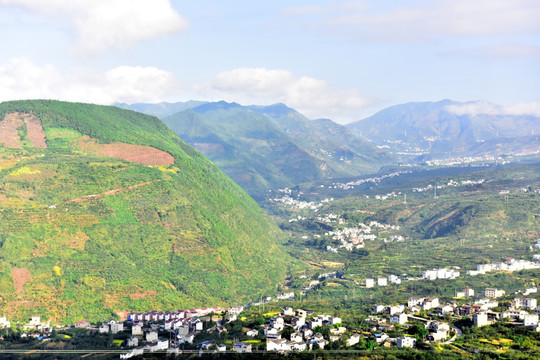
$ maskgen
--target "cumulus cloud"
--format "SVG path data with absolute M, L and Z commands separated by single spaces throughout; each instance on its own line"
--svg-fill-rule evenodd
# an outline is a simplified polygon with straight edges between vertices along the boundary
M 487 102 L 472 102 L 458 105 L 450 105 L 446 107 L 446 110 L 457 115 L 509 115 L 522 116 L 527 115 L 540 116 L 540 103 L 535 102 L 527 103 L 520 103 L 512 105 L 497 105 Z
M 71 22 L 79 39 L 79 48 L 90 53 L 102 52 L 110 48 L 125 49 L 140 41 L 168 34 L 184 31 L 188 28 L 188 22 L 174 10 L 169 0 L 75 0 L 0 0 L 0 5 L 18 6 L 54 19 Z
M 311 6 L 308 12 L 295 8 L 289 8 L 283 9 L 282 13 L 293 16 L 300 15 L 305 17 L 293 19 L 308 25 L 315 20 L 318 24 L 318 28 L 324 31 L 335 31 L 347 33 L 364 40 L 400 42 L 410 42 L 427 41 L 440 36 L 510 36 L 519 34 L 538 35 L 540 31 L 540 3 L 536 0 L 478 0 L 474 1 L 466 0 L 426 0 L 412 3 L 396 2 L 394 8 L 384 8 L 380 10 L 373 6 L 368 7 L 366 2 L 361 2 L 353 6 L 350 2 L 332 3 L 316 8 Z M 312 18 L 304 16 L 310 14 L 318 15 Z M 317 14 L 325 13 L 323 18 Z
M 368 100 L 360 96 L 356 90 L 344 90 L 336 89 L 325 81 L 309 77 L 299 77 L 286 70 L 280 69 L 252 68 L 240 68 L 232 70 L 220 72 L 209 82 L 197 87 L 198 92 L 206 97 L 253 104 L 260 104 L 282 102 L 295 108 L 310 118 L 323 117 L 329 117 L 339 121 L 357 119 L 358 115 L 358 110 L 369 104 Z
M 156 102 L 178 94 L 179 84 L 172 73 L 153 67 L 120 66 L 105 72 L 81 68 L 65 72 L 61 72 L 51 65 L 44 65 L 40 66 L 25 58 L 12 58 L 6 63 L 0 66 L 0 101 L 23 99 L 36 99 L 40 98 L 103 104 L 111 104 L 115 102 Z

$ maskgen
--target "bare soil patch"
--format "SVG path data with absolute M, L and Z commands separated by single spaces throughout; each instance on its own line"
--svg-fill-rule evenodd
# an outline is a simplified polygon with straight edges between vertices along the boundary
M 35 115 L 25 115 L 24 119 L 26 124 L 27 130 L 27 135 L 28 139 L 34 147 L 41 148 L 47 148 L 45 133 L 40 121 Z
M 14 285 L 16 292 L 20 294 L 24 293 L 24 289 L 23 287 L 24 285 L 27 281 L 32 279 L 32 277 L 28 269 L 26 268 L 12 268 L 11 271 L 12 278 L 14 283 Z
M 155 297 L 157 294 L 157 292 L 152 290 L 148 290 L 143 292 L 132 294 L 129 295 L 132 300 L 136 300 L 150 296 L 151 297 Z
M 6 115 L 0 123 L 0 143 L 3 143 L 5 147 L 12 148 L 22 148 L 17 130 L 23 123 L 22 116 L 18 113 L 11 113 Z
M 80 139 L 79 143 L 81 150 L 89 152 L 98 155 L 118 158 L 143 165 L 172 165 L 174 162 L 174 157 L 168 153 L 149 146 L 127 144 L 125 143 L 99 144 L 93 139 L 85 136 Z

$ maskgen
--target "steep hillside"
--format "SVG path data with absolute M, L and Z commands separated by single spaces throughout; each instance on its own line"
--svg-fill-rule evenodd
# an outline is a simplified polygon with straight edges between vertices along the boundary
M 436 102 L 409 103 L 395 106 L 385 109 L 366 119 L 346 125 L 358 137 L 368 139 L 378 145 L 387 148 L 394 153 L 406 156 L 428 155 L 438 158 L 457 156 L 513 154 L 531 150 L 531 146 L 519 147 L 519 137 L 532 136 L 537 137 L 540 132 L 540 119 L 533 116 L 492 115 L 479 113 L 475 114 L 462 110 L 479 105 L 475 102 L 463 103 L 447 100 Z M 537 141 L 533 151 L 540 150 L 539 142 Z
M 25 319 L 34 313 L 61 322 L 71 322 L 85 318 L 96 320 L 130 310 L 168 309 L 219 304 L 237 304 L 273 291 L 291 265 L 290 257 L 280 248 L 281 232 L 262 212 L 252 199 L 202 155 L 183 142 L 157 118 L 118 108 L 50 101 L 17 101 L 0 103 L 0 312 L 11 318 Z
M 208 103 L 166 118 L 163 121 L 184 140 L 208 156 L 212 161 L 256 199 L 262 198 L 267 190 L 319 179 L 356 175 L 377 170 L 381 164 L 389 163 L 390 158 L 386 153 L 356 138 L 344 127 L 327 120 L 311 121 L 292 109 L 280 104 L 265 107 L 257 106 L 245 106 L 221 101 L 214 103 Z

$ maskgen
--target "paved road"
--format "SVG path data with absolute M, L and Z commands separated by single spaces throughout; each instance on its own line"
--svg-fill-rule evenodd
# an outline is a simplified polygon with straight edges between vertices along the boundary
M 451 328 L 455 331 L 455 335 L 450 339 L 442 343 L 443 344 L 448 344 L 452 343 L 459 337 L 463 335 L 462 331 L 458 328 L 456 327 Z

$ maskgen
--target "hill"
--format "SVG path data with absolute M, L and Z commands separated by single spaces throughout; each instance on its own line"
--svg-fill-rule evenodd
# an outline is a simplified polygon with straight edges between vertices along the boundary
M 434 158 L 442 158 L 458 156 L 465 156 L 514 154 L 524 152 L 534 152 L 540 150 L 538 135 L 540 131 L 540 119 L 534 116 L 526 115 L 519 116 L 515 115 L 476 113 L 467 110 L 481 105 L 481 103 L 473 102 L 462 103 L 449 100 L 444 100 L 437 102 L 423 102 L 398 105 L 385 109 L 366 119 L 346 125 L 353 133 L 361 138 L 367 139 L 380 146 L 388 148 L 392 153 L 401 155 L 407 158 L 427 155 Z M 525 140 L 523 147 L 518 145 Z
M 0 312 L 13 319 L 27 319 L 32 314 L 69 324 L 86 317 L 94 321 L 126 312 L 201 306 L 238 304 L 274 290 L 292 264 L 291 259 L 280 247 L 282 233 L 263 213 L 254 201 L 207 159 L 182 141 L 157 118 L 114 107 L 37 100 L 0 103 L 0 184 Z
M 162 120 L 185 141 L 203 153 L 252 196 L 257 199 L 263 198 L 266 190 L 293 186 L 299 183 L 320 179 L 355 175 L 375 171 L 380 165 L 392 161 L 389 156 L 375 147 L 357 139 L 344 127 L 327 120 L 309 120 L 294 110 L 282 104 L 267 106 L 242 106 L 238 104 L 221 101 L 202 105 L 173 115 Z

